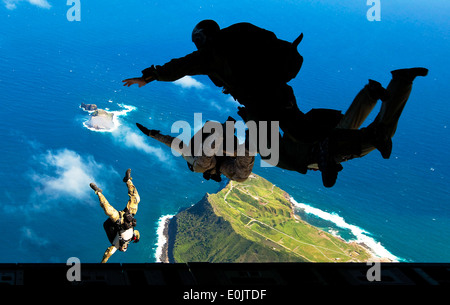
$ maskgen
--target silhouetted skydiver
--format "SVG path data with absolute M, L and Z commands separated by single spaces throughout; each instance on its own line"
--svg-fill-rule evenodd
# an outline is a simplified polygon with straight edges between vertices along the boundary
M 136 225 L 136 220 L 134 217 L 137 212 L 138 204 L 140 201 L 140 197 L 136 189 L 131 180 L 131 169 L 127 169 L 123 181 L 127 184 L 129 200 L 124 210 L 118 211 L 110 205 L 103 194 L 101 189 L 95 184 L 91 182 L 90 186 L 95 192 L 99 199 L 100 205 L 109 218 L 103 224 L 105 231 L 111 244 L 104 253 L 101 263 L 106 263 L 111 256 L 118 250 L 124 252 L 126 251 L 130 242 L 139 243 L 140 235 L 139 231 L 134 229 Z
M 298 74 L 304 59 L 297 51 L 297 47 L 302 39 L 303 33 L 292 43 L 278 39 L 274 33 L 258 27 L 249 23 L 238 23 L 222 29 L 214 20 L 204 20 L 197 24 L 192 33 L 192 39 L 198 50 L 180 58 L 174 59 L 163 65 L 152 66 L 142 71 L 142 77 L 132 78 L 124 80 L 124 86 L 130 86 L 137 83 L 141 87 L 154 80 L 163 81 L 175 81 L 187 75 L 207 75 L 216 86 L 223 87 L 223 92 L 231 94 L 244 107 L 248 118 L 255 121 L 279 121 L 282 130 L 291 134 L 297 139 L 311 140 L 316 138 L 314 134 L 300 132 L 306 128 L 301 125 L 305 115 L 299 110 L 292 88 L 286 84 Z
M 320 139 L 313 143 L 297 141 L 290 136 L 281 136 L 279 144 L 279 156 L 276 163 L 271 163 L 270 159 L 263 159 L 274 166 L 281 168 L 306 174 L 308 170 L 321 170 L 324 187 L 332 187 L 336 181 L 338 172 L 342 170 L 341 163 L 351 159 L 363 157 L 375 149 L 379 150 L 383 158 L 389 159 L 392 149 L 392 138 L 395 133 L 400 116 L 411 92 L 413 80 L 418 76 L 427 76 L 428 70 L 424 68 L 411 68 L 392 71 L 392 78 L 386 90 L 379 83 L 372 80 L 357 95 L 344 115 L 338 115 L 329 123 L 335 126 Z M 239 157 L 218 157 L 201 155 L 194 159 L 185 158 L 191 165 L 198 164 L 197 172 L 212 172 L 216 179 L 222 173 L 232 180 L 243 181 L 247 179 L 251 172 L 254 160 L 248 153 L 249 149 L 246 146 L 246 155 Z M 154 138 L 170 147 L 175 137 L 162 135 L 158 130 L 150 130 L 137 123 L 143 133 Z M 383 101 L 380 111 L 375 119 L 368 127 L 359 129 L 376 104 L 379 98 Z M 222 171 L 221 162 L 226 159 L 232 166 L 232 173 L 239 173 L 239 179 L 233 179 L 233 175 Z M 327 118 L 331 117 L 328 112 L 319 111 L 310 114 L 312 122 L 316 121 L 323 122 L 322 114 Z M 225 171 L 230 170 L 223 167 Z

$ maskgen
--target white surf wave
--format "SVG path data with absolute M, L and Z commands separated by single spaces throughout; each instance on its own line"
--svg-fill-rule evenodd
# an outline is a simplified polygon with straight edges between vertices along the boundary
M 374 254 L 380 258 L 387 258 L 395 262 L 403 261 L 398 257 L 389 252 L 381 243 L 370 237 L 371 233 L 355 225 L 350 224 L 346 222 L 344 218 L 335 213 L 329 213 L 313 207 L 309 205 L 302 203 L 298 203 L 295 199 L 291 197 L 290 200 L 293 205 L 298 208 L 303 209 L 305 213 L 312 214 L 322 219 L 329 221 L 333 223 L 338 227 L 350 230 L 351 232 L 356 238 L 355 240 L 348 240 L 348 242 L 354 241 L 358 243 L 362 243 L 366 245 Z M 335 230 L 333 234 L 336 234 Z
M 162 252 L 164 247 L 168 241 L 166 236 L 164 234 L 165 225 L 167 220 L 171 219 L 174 215 L 162 215 L 158 220 L 157 237 L 157 241 L 156 245 L 157 247 L 155 253 L 155 258 L 156 262 L 161 262 L 161 258 Z

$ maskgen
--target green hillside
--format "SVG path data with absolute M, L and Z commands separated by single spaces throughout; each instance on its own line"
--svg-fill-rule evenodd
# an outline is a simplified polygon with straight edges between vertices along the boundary
M 211 262 L 289 262 L 298 261 L 331 262 L 366 261 L 372 256 L 362 247 L 354 243 L 348 243 L 304 222 L 294 214 L 288 194 L 265 179 L 253 174 L 248 180 L 242 183 L 229 182 L 227 186 L 216 194 L 207 194 L 203 200 L 191 207 L 177 214 L 171 221 L 170 228 L 169 257 L 176 262 L 206 261 Z

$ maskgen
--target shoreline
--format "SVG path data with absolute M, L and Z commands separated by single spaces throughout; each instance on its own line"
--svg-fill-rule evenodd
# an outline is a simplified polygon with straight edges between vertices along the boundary
M 319 218 L 329 221 L 339 227 L 350 231 L 357 238 L 353 240 L 346 240 L 337 235 L 335 236 L 349 244 L 354 243 L 359 245 L 366 249 L 373 259 L 369 261 L 390 262 L 400 262 L 402 259 L 394 255 L 382 246 L 380 242 L 369 236 L 370 233 L 359 227 L 349 224 L 340 216 L 336 214 L 326 212 L 303 203 L 299 203 L 291 196 L 289 200 L 293 206 L 293 207 L 304 210 L 305 213 L 312 214 Z
M 337 235 L 336 237 L 349 244 L 357 244 L 364 248 L 369 253 L 371 257 L 367 262 L 400 262 L 403 260 L 395 256 L 382 246 L 380 242 L 371 237 L 369 232 L 367 232 L 359 227 L 347 223 L 343 218 L 338 215 L 332 214 L 319 210 L 308 205 L 299 203 L 293 198 L 289 196 L 289 200 L 294 208 L 302 209 L 307 213 L 311 213 L 318 217 L 329 221 L 342 228 L 350 230 L 355 235 L 356 239 L 350 240 L 346 240 Z M 164 215 L 159 218 L 157 228 L 157 234 L 158 240 L 155 255 L 156 262 L 167 263 L 172 263 L 173 261 L 170 242 L 174 242 L 172 235 L 176 234 L 176 223 L 170 221 L 177 217 L 174 215 Z M 295 218 L 300 216 L 297 216 L 294 211 Z M 319 212 L 325 215 L 318 214 Z
M 165 215 L 160 217 L 158 221 L 157 236 L 158 236 L 157 247 L 155 255 L 156 262 L 166 263 L 170 263 L 168 251 L 169 249 L 169 227 L 171 219 L 176 215 Z

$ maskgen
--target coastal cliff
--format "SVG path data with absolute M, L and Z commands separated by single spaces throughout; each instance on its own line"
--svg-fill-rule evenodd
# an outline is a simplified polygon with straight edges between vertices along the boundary
M 309 224 L 296 215 L 288 194 L 260 176 L 252 174 L 248 180 L 242 183 L 238 183 L 231 181 L 221 190 L 215 194 L 206 194 L 204 198 L 194 205 L 180 212 L 165 223 L 164 232 L 167 241 L 161 252 L 160 261 L 165 262 L 318 262 L 356 262 L 367 261 L 374 258 L 373 254 L 365 247 L 354 242 L 349 243 L 340 238 L 323 231 Z

